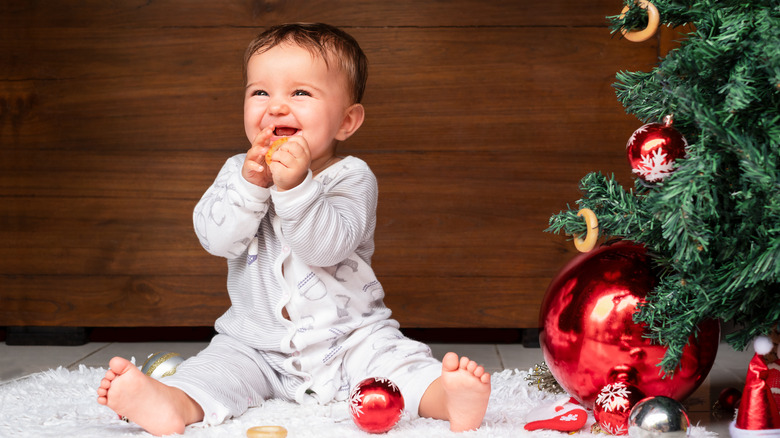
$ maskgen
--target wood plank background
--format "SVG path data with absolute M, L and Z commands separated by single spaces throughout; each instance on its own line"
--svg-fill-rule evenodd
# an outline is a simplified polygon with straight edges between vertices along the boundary
M 227 307 L 225 260 L 208 255 L 199 245 L 191 224 L 192 209 L 227 157 L 248 148 L 242 124 L 241 56 L 248 41 L 265 26 L 290 21 L 323 21 L 342 27 L 357 38 L 370 60 L 370 74 L 365 100 L 368 121 L 341 149 L 341 153 L 358 155 L 369 163 L 379 178 L 380 200 L 374 264 L 396 318 L 406 327 L 536 328 L 539 306 L 548 282 L 575 251 L 568 239 L 543 232 L 550 215 L 579 199 L 578 180 L 589 171 L 614 172 L 624 184 L 632 184 L 623 145 L 640 123 L 617 103 L 611 85 L 618 70 L 649 70 L 659 57 L 658 39 L 638 44 L 610 36 L 605 18 L 623 8 L 620 0 L 598 0 L 593 2 L 512 0 L 433 0 L 145 1 L 29 1 L 1 2 L 0 8 L 0 326 L 81 326 L 94 327 L 209 326 Z

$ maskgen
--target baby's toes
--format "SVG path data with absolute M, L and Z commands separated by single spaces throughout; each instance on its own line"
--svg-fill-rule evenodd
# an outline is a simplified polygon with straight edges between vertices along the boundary
M 448 352 L 442 360 L 443 370 L 446 371 L 456 371 L 459 367 L 460 361 L 456 353 Z

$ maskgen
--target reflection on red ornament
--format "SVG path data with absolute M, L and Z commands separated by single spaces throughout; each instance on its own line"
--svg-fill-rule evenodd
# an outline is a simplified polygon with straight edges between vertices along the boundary
M 657 123 L 645 124 L 634 132 L 627 142 L 626 148 L 628 159 L 633 173 L 638 174 L 644 181 L 653 182 L 661 181 L 672 173 L 675 167 L 675 160 L 685 157 L 688 144 L 685 138 L 675 129 L 671 126 L 672 122 L 671 116 L 667 116 L 662 124 Z
M 391 381 L 385 378 L 367 378 L 356 385 L 351 392 L 349 402 L 349 410 L 355 424 L 364 431 L 371 433 L 383 433 L 389 431 L 400 419 L 404 409 L 404 400 L 398 387 Z
M 646 396 L 637 388 L 624 382 L 616 382 L 603 387 L 596 398 L 593 410 L 595 419 L 603 430 L 613 435 L 626 435 L 628 432 L 628 421 L 631 409 Z
M 557 274 L 547 289 L 540 312 L 540 340 L 545 362 L 558 383 L 571 395 L 578 399 L 587 407 L 592 407 L 599 392 L 605 385 L 619 381 L 629 382 L 649 397 L 662 395 L 681 401 L 691 394 L 705 379 L 715 361 L 721 330 L 717 321 L 711 320 L 700 323 L 698 335 L 692 335 L 683 351 L 680 364 L 672 377 L 663 376 L 658 366 L 666 351 L 665 347 L 653 343 L 645 337 L 645 325 L 632 322 L 638 304 L 658 283 L 652 264 L 643 246 L 624 241 L 610 245 L 604 245 L 588 253 L 578 255 Z

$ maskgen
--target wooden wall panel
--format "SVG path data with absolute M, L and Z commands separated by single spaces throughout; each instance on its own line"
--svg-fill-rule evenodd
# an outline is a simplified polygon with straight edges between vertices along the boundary
M 380 182 L 380 200 L 374 265 L 396 317 L 405 327 L 536 327 L 541 298 L 552 276 L 575 252 L 565 238 L 544 233 L 549 216 L 578 199 L 577 181 L 593 169 L 616 174 L 624 184 L 632 183 L 623 153 L 626 140 L 640 124 L 617 103 L 611 86 L 616 70 L 649 69 L 658 57 L 658 40 L 635 44 L 610 36 L 603 17 L 616 13 L 623 5 L 613 0 L 592 1 L 586 10 L 565 0 L 544 2 L 522 1 L 248 1 L 198 2 L 174 1 L 3 2 L 0 13 L 0 325 L 75 326 L 207 326 L 226 309 L 225 261 L 207 254 L 198 244 L 191 225 L 192 209 L 227 157 L 248 148 L 242 125 L 241 57 L 246 43 L 265 26 L 286 21 L 325 21 L 343 27 L 357 38 L 369 57 L 370 71 L 365 100 L 367 122 L 340 150 L 369 162 Z
M 67 0 L 47 0 L 44 5 L 31 2 L 5 2 L 0 24 L 16 30 L 22 27 L 98 27 L 121 28 L 145 27 L 158 28 L 185 27 L 209 28 L 214 27 L 256 27 L 283 22 L 302 21 L 320 21 L 343 27 L 403 27 L 548 26 L 560 27 L 575 26 L 604 26 L 606 15 L 616 15 L 623 6 L 619 3 L 616 7 L 613 1 L 600 0 L 591 2 L 586 7 L 566 0 L 551 0 L 542 4 L 528 0 L 492 0 L 488 1 L 460 0 L 437 1 L 433 0 L 399 0 L 391 2 L 382 2 L 374 0 L 227 0 L 219 1 L 197 0 L 166 0 L 150 2 L 146 0 L 128 0 L 113 2 L 101 0 L 85 0 L 78 2 Z

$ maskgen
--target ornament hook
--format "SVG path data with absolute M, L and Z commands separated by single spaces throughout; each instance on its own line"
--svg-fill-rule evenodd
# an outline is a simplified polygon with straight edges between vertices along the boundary
M 648 23 L 646 28 L 640 31 L 622 29 L 621 32 L 626 39 L 633 42 L 640 42 L 645 41 L 652 37 L 658 29 L 660 22 L 660 15 L 658 9 L 650 2 L 646 0 L 636 0 L 635 2 L 639 7 L 647 10 L 648 18 Z M 619 17 L 621 20 L 629 9 L 629 6 L 624 6 Z
M 595 247 L 598 236 L 598 220 L 595 214 L 591 209 L 583 208 L 578 211 L 577 216 L 584 217 L 587 231 L 584 239 L 580 237 L 580 234 L 574 234 L 574 242 L 575 248 L 581 252 L 589 252 Z

